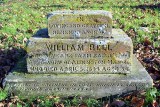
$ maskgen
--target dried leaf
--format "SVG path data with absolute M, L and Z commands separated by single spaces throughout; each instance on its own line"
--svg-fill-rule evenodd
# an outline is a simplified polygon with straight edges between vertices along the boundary
M 86 107 L 88 106 L 84 103 L 80 104 L 79 103 L 78 107 Z
M 2 103 L 0 103 L 0 107 L 4 107 L 4 104 Z
M 39 103 L 41 102 L 41 99 L 38 99 L 36 100 L 38 104 Z
M 154 59 L 154 63 L 160 66 L 160 59 L 156 58 Z
M 7 107 L 11 107 L 12 106 L 12 102 L 9 102 L 7 105 Z
M 159 107 L 157 102 L 155 101 L 157 100 L 153 100 L 152 106 L 155 107 Z
M 111 106 L 121 107 L 125 105 L 125 102 L 120 100 L 117 100 L 113 102 L 112 101 Z
M 29 40 L 25 37 L 23 40 L 23 44 L 27 42 Z
M 144 42 L 145 47 L 146 46 L 151 45 L 151 41 L 147 38 L 149 37 L 145 37 Z
M 36 107 L 32 101 L 31 106 L 32 107 Z
M 49 95 L 51 96 L 47 96 L 47 99 L 51 99 L 55 97 L 53 96 Z
M 135 106 L 133 107 L 143 107 L 144 103 L 144 99 L 136 97 L 133 97 L 131 101 L 131 104 Z
M 33 34 L 33 30 L 32 29 L 28 29 L 27 32 L 28 33 L 29 33 Z
M 58 107 L 64 107 L 64 104 L 62 103 L 55 103 L 55 106 Z

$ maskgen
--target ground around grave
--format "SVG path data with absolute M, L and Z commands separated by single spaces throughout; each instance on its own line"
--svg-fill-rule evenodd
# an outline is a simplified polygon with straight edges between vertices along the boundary
M 56 96 L 51 95 L 47 97 L 40 96 L 35 98 L 25 99 L 19 97 L 21 96 L 7 96 L 6 92 L 0 89 L 0 106 L 19 106 L 17 107 L 26 106 L 31 106 L 33 107 L 38 106 L 42 107 L 45 106 L 49 107 L 50 106 L 60 107 L 67 106 L 92 107 L 90 106 L 101 107 L 103 106 L 108 107 L 113 106 L 120 107 L 129 106 L 138 107 L 145 106 L 152 107 L 150 106 L 156 107 L 160 106 L 160 20 L 160 2 L 157 0 L 136 0 L 132 1 L 124 0 L 123 1 L 119 0 L 82 0 L 81 2 L 75 1 L 64 1 L 58 0 L 54 1 L 34 0 L 36 1 L 26 0 L 28 1 L 18 0 L 13 1 L 7 0 L 0 0 L 0 63 L 0 75 L 1 89 L 2 87 L 2 81 L 14 66 L 17 62 L 20 59 L 26 55 L 25 48 L 26 41 L 39 30 L 47 27 L 47 22 L 46 15 L 50 12 L 56 10 L 70 9 L 71 10 L 84 10 L 82 9 L 100 10 L 98 9 L 104 10 L 111 11 L 113 15 L 113 28 L 120 28 L 124 30 L 132 39 L 134 43 L 134 52 L 139 60 L 144 65 L 148 72 L 154 80 L 154 89 L 144 90 L 140 92 L 136 92 L 128 93 L 122 96 L 114 96 L 102 98 L 97 100 L 89 98 L 83 98 L 78 96 L 69 98 L 60 98 Z

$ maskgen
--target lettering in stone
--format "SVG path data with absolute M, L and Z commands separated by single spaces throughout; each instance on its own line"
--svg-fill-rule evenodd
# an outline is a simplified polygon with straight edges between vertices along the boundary
M 109 71 L 113 73 L 121 72 L 121 73 L 125 72 L 124 73 L 131 70 L 129 67 L 130 66 L 122 65 L 113 65 L 115 66 L 111 65 L 113 66 L 104 66 L 100 67 L 96 66 L 92 67 L 88 67 L 72 66 L 67 67 L 65 66 L 61 66 L 55 67 L 51 66 L 43 67 L 45 66 L 39 67 L 40 66 L 36 67 L 30 67 L 29 70 L 32 70 L 38 73 L 39 72 L 47 72 L 45 73 L 50 72 L 58 72 L 56 71 L 63 73 L 86 73 L 84 72 L 92 73 L 90 72 L 95 73 L 96 73 L 100 72 L 98 73 L 104 72 L 108 72 L 106 71 L 110 72 Z
M 48 28 L 49 36 L 55 38 L 60 38 L 58 37 L 67 38 L 75 38 L 74 35 L 75 31 L 79 33 L 78 39 L 79 38 L 86 38 L 86 37 L 90 38 L 102 36 L 103 37 L 110 37 L 112 30 L 111 32 L 112 25 L 111 16 L 109 12 L 107 13 L 103 12 L 103 14 L 99 14 L 103 11 L 97 11 L 96 15 L 95 12 L 89 11 L 87 13 L 83 13 L 79 11 L 75 12 L 67 12 L 67 14 L 63 13 L 65 12 L 60 12 L 55 12 L 57 13 L 53 15 L 48 18 Z
M 49 52 L 50 51 L 59 51 L 63 50 L 64 51 L 80 51 L 84 50 L 84 46 L 81 44 L 77 45 L 71 44 L 70 45 L 66 44 L 58 44 L 56 45 L 52 44 L 48 44 L 47 42 L 46 46 Z
M 42 73 L 49 72 L 47 73 L 52 72 L 58 73 L 58 71 L 62 73 L 82 73 L 86 72 L 90 73 L 93 72 L 97 73 L 108 72 L 112 73 L 125 72 L 131 71 L 131 66 L 130 68 L 131 63 L 127 59 L 131 58 L 129 57 L 128 56 L 130 54 L 126 53 L 117 53 L 119 54 L 123 57 L 124 56 L 125 58 L 125 60 L 119 59 L 115 53 L 107 54 L 109 53 L 81 53 L 81 51 L 85 50 L 83 45 L 77 45 L 77 51 L 75 51 L 76 45 L 66 46 L 68 48 L 64 49 L 64 45 L 60 45 L 61 49 L 66 50 L 66 49 L 71 51 L 70 49 L 73 49 L 76 53 L 57 53 L 55 52 L 60 51 L 60 47 L 59 49 L 52 48 L 58 45 L 48 45 L 48 47 L 51 52 L 47 53 L 49 54 L 41 55 L 33 55 L 32 57 L 28 57 L 28 69 L 29 71 L 40 72 L 44 72 Z M 90 44 L 89 48 L 92 48 L 88 50 L 107 50 L 102 48 L 104 48 L 103 45 L 98 46 L 98 47 L 91 44 Z M 113 60 L 114 56 L 116 59 L 116 61 Z M 100 67 L 97 67 L 97 65 L 100 65 Z M 76 52 L 79 51 L 80 53 L 78 53 Z M 84 59 L 85 57 L 85 61 Z
M 79 45 L 71 44 L 56 44 L 58 45 L 46 43 L 46 47 L 48 50 L 49 51 L 84 51 L 84 45 L 80 44 Z M 112 50 L 109 45 L 110 44 L 106 45 L 99 45 L 91 44 L 88 46 L 90 51 L 95 50 L 93 51 L 97 51 L 106 50 L 104 51 Z
M 71 83 L 66 84 L 58 82 L 58 81 L 54 83 L 49 82 L 45 81 L 47 82 L 43 82 L 46 84 L 29 83 L 23 84 L 24 85 L 17 84 L 13 85 L 16 86 L 19 90 L 23 91 L 21 90 L 30 91 L 43 91 L 43 92 L 47 90 L 52 92 L 53 91 L 84 91 L 97 90 L 99 88 L 104 89 L 102 88 L 106 88 L 118 86 L 119 88 L 121 87 L 126 88 L 133 87 L 131 88 L 136 87 L 138 88 L 136 89 L 144 89 L 144 88 L 146 84 L 147 83 L 138 83 L 140 84 L 132 83 L 129 84 L 129 83 L 112 82 L 104 83 L 105 82 L 100 83 L 102 82 L 96 83 L 88 83 L 88 81 L 85 82 L 85 81 L 81 83 L 80 81 L 79 84 Z

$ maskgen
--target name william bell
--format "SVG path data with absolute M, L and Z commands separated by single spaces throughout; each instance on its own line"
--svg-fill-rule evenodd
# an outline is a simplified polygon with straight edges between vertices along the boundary
M 86 45 L 80 44 L 51 44 L 47 43 L 46 46 L 47 50 L 50 51 L 82 51 L 86 50 Z M 88 46 L 87 45 L 87 50 L 94 51 L 105 51 L 112 50 L 113 46 L 112 48 L 109 44 L 103 45 L 99 45 L 91 44 L 87 44 Z

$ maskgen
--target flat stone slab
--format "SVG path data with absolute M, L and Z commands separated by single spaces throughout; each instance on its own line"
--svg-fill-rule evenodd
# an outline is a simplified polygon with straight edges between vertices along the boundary
M 4 83 L 5 90 L 8 90 L 9 93 L 13 93 L 16 95 L 27 97 L 41 95 L 53 95 L 51 94 L 62 96 L 76 96 L 74 95 L 86 96 L 90 97 L 99 98 L 107 96 L 125 93 L 130 91 L 139 90 L 143 90 L 149 88 L 151 88 L 153 84 L 153 81 L 145 69 L 135 57 L 133 59 L 133 71 L 129 74 L 125 75 L 121 74 L 122 75 L 116 74 L 60 74 L 56 75 L 52 74 L 28 74 L 22 73 L 26 72 L 24 66 L 22 65 L 17 67 L 14 72 L 9 74 L 5 79 Z M 22 64 L 21 61 L 20 64 Z
M 82 10 L 84 11 L 78 10 L 66 10 L 64 11 L 55 11 L 51 13 L 49 13 L 48 18 L 48 33 L 51 38 L 72 39 L 70 38 L 89 38 L 106 37 L 111 37 L 112 29 L 112 16 L 110 12 L 102 10 Z
M 38 38 L 34 37 L 30 38 L 27 48 L 27 55 L 28 53 L 27 62 L 27 68 L 29 73 L 73 73 L 80 74 L 84 73 L 93 74 L 105 74 L 130 73 L 132 68 L 132 60 L 133 46 L 132 41 L 122 30 L 118 29 L 113 29 L 114 33 L 111 35 L 114 35 L 114 38 L 110 39 L 105 38 L 101 39 L 102 38 L 90 39 L 66 39 L 44 38 Z

